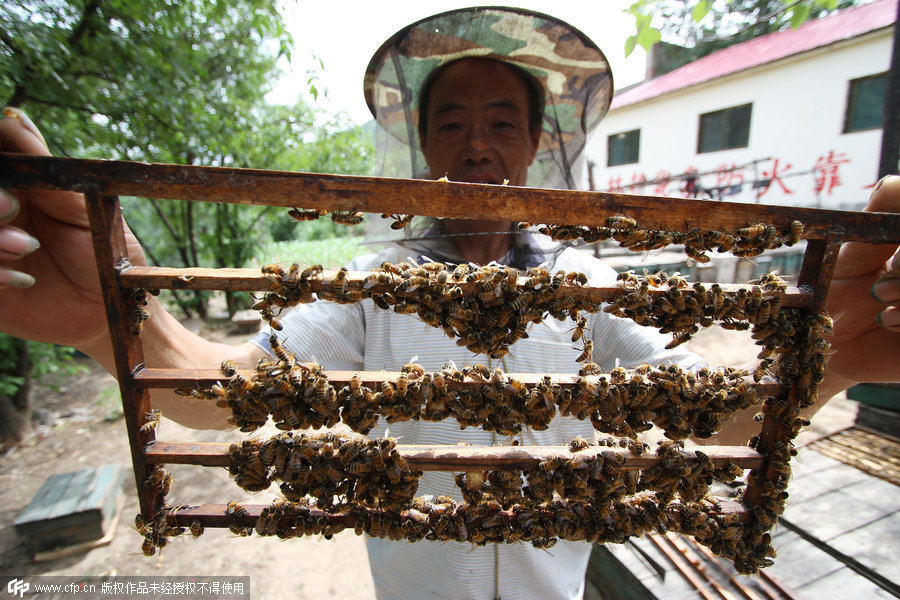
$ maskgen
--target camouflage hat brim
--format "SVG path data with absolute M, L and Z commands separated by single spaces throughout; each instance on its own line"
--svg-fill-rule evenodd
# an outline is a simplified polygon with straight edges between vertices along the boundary
M 581 153 L 586 135 L 606 114 L 613 94 L 613 81 L 608 61 L 600 49 L 586 36 L 574 27 L 551 16 L 518 8 L 494 7 L 477 7 L 450 11 L 429 17 L 407 26 L 389 38 L 376 52 L 368 65 L 364 82 L 365 99 L 379 126 L 404 143 L 415 146 L 419 96 L 422 86 L 437 69 L 451 62 L 470 57 L 491 58 L 519 67 L 532 76 L 544 88 L 545 106 L 541 139 L 536 164 L 539 170 L 542 161 L 569 162 Z M 546 185 L 545 177 L 529 177 L 529 185 Z M 566 180 L 572 178 L 567 164 L 560 167 Z M 567 187 L 574 187 L 569 180 Z

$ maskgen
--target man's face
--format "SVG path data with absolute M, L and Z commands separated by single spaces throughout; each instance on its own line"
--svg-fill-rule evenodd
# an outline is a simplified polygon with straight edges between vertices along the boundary
M 422 151 L 434 177 L 446 176 L 452 181 L 499 184 L 508 179 L 510 185 L 526 185 L 528 167 L 535 157 L 541 131 L 529 131 L 529 94 L 526 82 L 507 65 L 491 59 L 464 59 L 449 65 L 432 81 L 428 105 L 426 127 L 420 134 Z

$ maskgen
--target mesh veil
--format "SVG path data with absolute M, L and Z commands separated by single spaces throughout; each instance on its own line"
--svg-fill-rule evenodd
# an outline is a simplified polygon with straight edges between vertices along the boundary
M 369 62 L 364 82 L 366 101 L 377 122 L 375 139 L 378 174 L 385 177 L 432 178 L 418 144 L 417 131 L 420 89 L 440 67 L 462 58 L 475 57 L 496 59 L 522 69 L 544 89 L 544 106 L 541 135 L 536 157 L 528 172 L 527 186 L 573 190 L 583 180 L 584 150 L 587 136 L 607 112 L 613 92 L 613 83 L 608 61 L 596 45 L 577 29 L 553 17 L 522 9 L 498 7 L 477 7 L 446 12 L 421 20 L 400 30 L 385 42 Z M 390 240 L 408 247 L 413 254 L 424 254 L 436 260 L 453 260 L 455 249 L 451 239 L 445 238 L 442 224 L 434 219 L 417 217 L 400 232 L 391 230 L 387 220 L 371 219 L 367 236 L 368 241 Z M 537 239 L 541 237 L 513 231 L 520 257 L 549 253 L 559 246 Z

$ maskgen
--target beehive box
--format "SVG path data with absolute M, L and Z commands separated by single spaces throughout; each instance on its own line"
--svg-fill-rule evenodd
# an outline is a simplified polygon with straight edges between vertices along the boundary
M 117 510 L 117 501 L 123 490 L 124 470 L 115 464 L 78 471 L 53 475 L 46 480 L 27 506 L 13 523 L 18 534 L 26 539 L 34 555 L 38 557 L 43 553 L 63 548 L 88 544 L 102 539 L 108 534 Z

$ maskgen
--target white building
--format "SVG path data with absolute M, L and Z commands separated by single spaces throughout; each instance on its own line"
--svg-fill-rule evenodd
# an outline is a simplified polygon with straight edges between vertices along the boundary
M 693 182 L 698 188 L 694 195 L 732 201 L 848 209 L 862 207 L 877 179 L 881 140 L 882 111 L 898 0 L 879 0 L 806 23 L 797 29 L 770 34 L 723 49 L 659 77 L 617 92 L 607 117 L 600 125 L 586 148 L 593 189 L 653 195 L 682 196 Z

